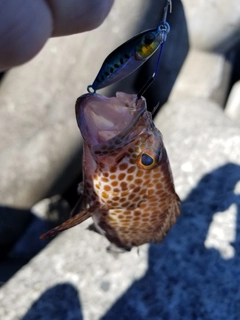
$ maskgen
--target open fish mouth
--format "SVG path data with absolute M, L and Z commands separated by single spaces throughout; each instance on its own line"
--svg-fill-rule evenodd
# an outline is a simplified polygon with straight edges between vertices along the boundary
M 137 96 L 123 93 L 117 93 L 115 97 L 109 98 L 96 94 L 87 94 L 82 96 L 77 100 L 76 107 L 76 114 L 77 122 L 82 134 L 83 138 L 87 144 L 95 149 L 111 141 L 117 140 L 119 145 L 125 144 L 129 142 L 129 138 L 124 144 L 124 139 L 132 133 L 131 139 L 133 139 L 133 134 L 136 128 L 136 125 L 143 114 L 146 110 L 146 103 L 144 99 L 137 100 Z

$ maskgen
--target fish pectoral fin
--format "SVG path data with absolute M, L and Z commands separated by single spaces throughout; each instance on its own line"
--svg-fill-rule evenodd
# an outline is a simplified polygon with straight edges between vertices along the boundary
M 70 214 L 70 217 L 73 217 L 79 214 L 79 212 L 84 212 L 86 209 L 86 203 L 85 198 L 86 198 L 84 194 L 81 194 L 80 198 L 79 199 L 76 204 L 72 210 Z
M 58 233 L 73 227 L 81 223 L 91 217 L 91 214 L 89 210 L 84 210 L 72 217 L 60 225 L 52 229 L 45 233 L 46 234 L 41 235 L 40 239 L 45 239 L 57 235 Z

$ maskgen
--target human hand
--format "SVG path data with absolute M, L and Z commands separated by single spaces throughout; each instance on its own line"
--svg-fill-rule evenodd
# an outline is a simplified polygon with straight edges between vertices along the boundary
M 0 71 L 6 70 L 12 67 L 26 62 L 35 56 L 45 44 L 49 37 L 54 36 L 62 36 L 87 31 L 96 28 L 103 22 L 111 8 L 114 0 L 24 0 L 2 0 L 0 3 Z

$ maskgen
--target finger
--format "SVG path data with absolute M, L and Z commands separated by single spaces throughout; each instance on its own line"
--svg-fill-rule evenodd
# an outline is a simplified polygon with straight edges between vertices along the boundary
M 96 28 L 103 22 L 110 10 L 114 1 L 115 0 L 50 0 L 46 0 L 49 4 L 52 11 L 54 22 L 53 36 L 67 35 L 87 31 Z
M 38 53 L 52 33 L 53 23 L 51 13 L 48 6 L 44 0 L 2 0 L 0 3 L 0 70 L 5 70 L 13 66 L 21 64 L 29 60 Z

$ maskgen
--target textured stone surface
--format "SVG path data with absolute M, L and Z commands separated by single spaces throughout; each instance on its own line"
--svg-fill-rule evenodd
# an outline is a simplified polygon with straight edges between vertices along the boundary
M 222 110 L 217 103 L 208 100 L 203 98 L 188 97 L 179 101 L 175 101 L 165 104 L 161 109 L 160 113 L 156 116 L 154 120 L 157 125 L 160 129 L 164 136 L 164 139 L 168 139 L 168 137 L 174 133 L 182 132 L 185 129 L 190 131 L 199 128 L 204 132 L 206 128 L 223 128 L 237 126 L 232 120 L 227 118 Z
M 147 246 L 142 247 L 138 255 L 135 249 L 128 255 L 123 254 L 116 258 L 106 252 L 107 241 L 98 234 L 85 230 L 89 223 L 87 222 L 61 235 L 56 239 L 14 277 L 14 281 L 10 281 L 0 289 L 0 318 L 11 319 L 20 319 L 25 315 L 25 319 L 50 319 L 53 311 L 55 315 L 55 319 L 78 319 L 77 314 L 82 313 L 84 319 L 97 319 L 103 315 L 114 302 L 129 286 L 136 279 L 140 278 L 146 270 L 147 265 L 146 262 Z M 14 310 L 10 307 L 14 301 Z M 64 316 L 60 313 L 65 309 Z M 62 297 L 59 302 L 58 296 Z M 45 308 L 46 303 L 48 307 Z
M 214 101 L 223 106 L 225 102 L 227 92 L 231 75 L 232 67 L 230 62 L 228 62 L 224 56 L 219 54 L 208 52 L 202 52 L 194 50 L 190 50 L 188 55 L 183 65 L 179 75 L 173 87 L 170 97 L 171 100 L 179 100 L 189 96 L 209 99 Z
M 177 171 L 175 178 L 176 189 L 182 199 L 189 193 L 190 186 L 194 187 L 203 175 L 228 163 L 239 164 L 240 129 L 235 123 L 224 117 L 223 111 L 215 104 L 207 100 L 190 98 L 179 102 L 166 104 L 155 119 L 155 123 L 160 129 L 163 134 L 174 173 Z
M 240 24 L 240 8 L 238 0 L 231 0 L 227 1 L 223 0 L 202 0 L 194 3 L 190 0 L 183 0 L 184 10 L 188 26 L 189 37 L 190 45 L 195 48 L 202 50 L 213 51 L 226 52 L 235 44 L 240 40 L 239 30 Z

